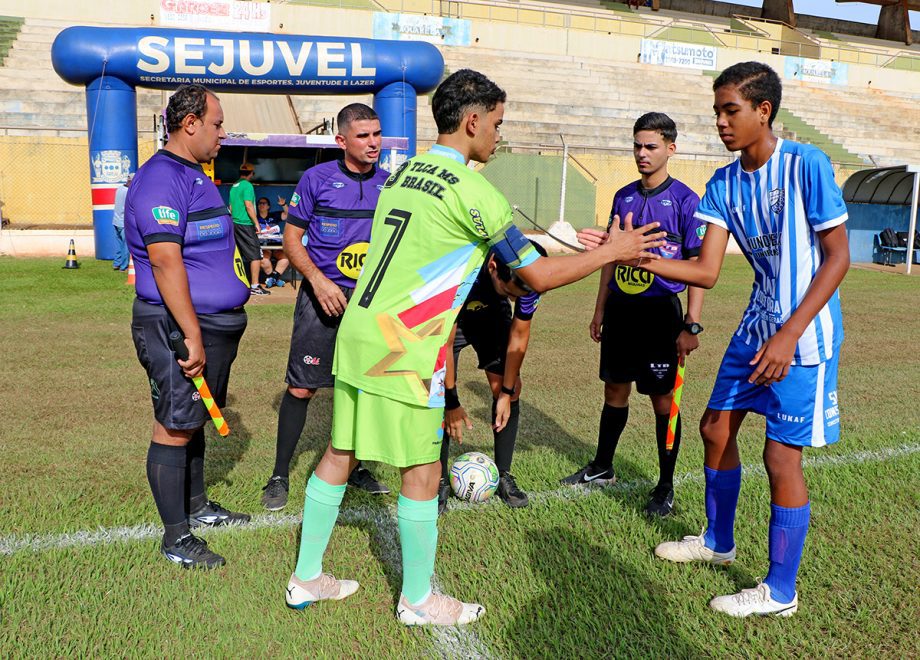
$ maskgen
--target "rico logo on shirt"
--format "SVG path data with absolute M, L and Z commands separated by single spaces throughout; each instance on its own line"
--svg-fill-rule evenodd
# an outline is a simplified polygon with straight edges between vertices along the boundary
M 641 293 L 645 291 L 650 287 L 654 280 L 654 275 L 646 271 L 621 264 L 616 266 L 614 273 L 614 278 L 620 290 L 627 294 L 633 295 Z
M 356 280 L 360 274 L 363 267 L 369 245 L 369 242 L 359 242 L 351 245 L 342 250 L 336 259 L 336 265 L 339 271 L 348 278 Z

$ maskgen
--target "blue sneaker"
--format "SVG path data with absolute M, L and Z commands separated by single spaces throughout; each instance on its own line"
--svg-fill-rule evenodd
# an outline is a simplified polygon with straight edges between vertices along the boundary
M 265 287 L 267 288 L 271 288 L 277 285 L 277 280 L 273 277 L 268 277 L 265 282 Z

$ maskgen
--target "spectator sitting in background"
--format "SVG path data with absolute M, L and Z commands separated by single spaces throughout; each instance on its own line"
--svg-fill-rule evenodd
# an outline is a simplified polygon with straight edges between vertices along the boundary
M 266 288 L 285 286 L 281 275 L 288 269 L 289 261 L 284 254 L 281 244 L 281 240 L 288 215 L 288 208 L 286 200 L 279 195 L 277 201 L 282 210 L 270 212 L 271 202 L 267 197 L 260 197 L 257 202 L 257 215 L 259 236 L 263 244 L 278 242 L 278 248 L 263 247 L 261 267 L 266 276 Z M 272 260 L 276 261 L 273 268 Z

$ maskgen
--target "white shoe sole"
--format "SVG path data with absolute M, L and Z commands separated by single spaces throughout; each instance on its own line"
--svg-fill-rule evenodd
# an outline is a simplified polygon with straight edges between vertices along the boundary
M 735 618 L 745 618 L 751 616 L 768 617 L 772 616 L 783 617 L 789 617 L 794 615 L 797 611 L 797 603 L 790 605 L 784 609 L 766 612 L 759 612 L 737 613 L 724 610 L 714 607 L 710 604 L 711 609 L 716 612 L 722 613 Z
M 400 607 L 397 608 L 397 619 L 406 626 L 419 626 L 434 625 L 449 626 L 464 625 L 475 622 L 485 613 L 485 609 L 482 605 L 464 604 L 464 610 L 461 614 L 457 622 L 450 624 L 439 624 L 431 622 L 419 616 L 411 609 Z

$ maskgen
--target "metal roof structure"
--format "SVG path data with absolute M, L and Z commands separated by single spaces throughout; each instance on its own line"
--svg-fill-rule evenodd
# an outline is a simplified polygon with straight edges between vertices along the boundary
M 868 169 L 859 171 L 849 177 L 843 187 L 844 201 L 848 203 L 880 204 L 887 205 L 910 205 L 906 266 L 906 273 L 910 276 L 915 245 L 914 240 L 916 229 L 918 206 L 920 199 L 920 165 L 903 165 L 894 167 Z
M 914 178 L 915 174 L 920 170 L 920 166 L 903 165 L 894 167 L 874 168 L 859 171 L 849 177 L 843 186 L 843 194 L 845 202 L 898 205 L 904 205 L 911 204 Z

